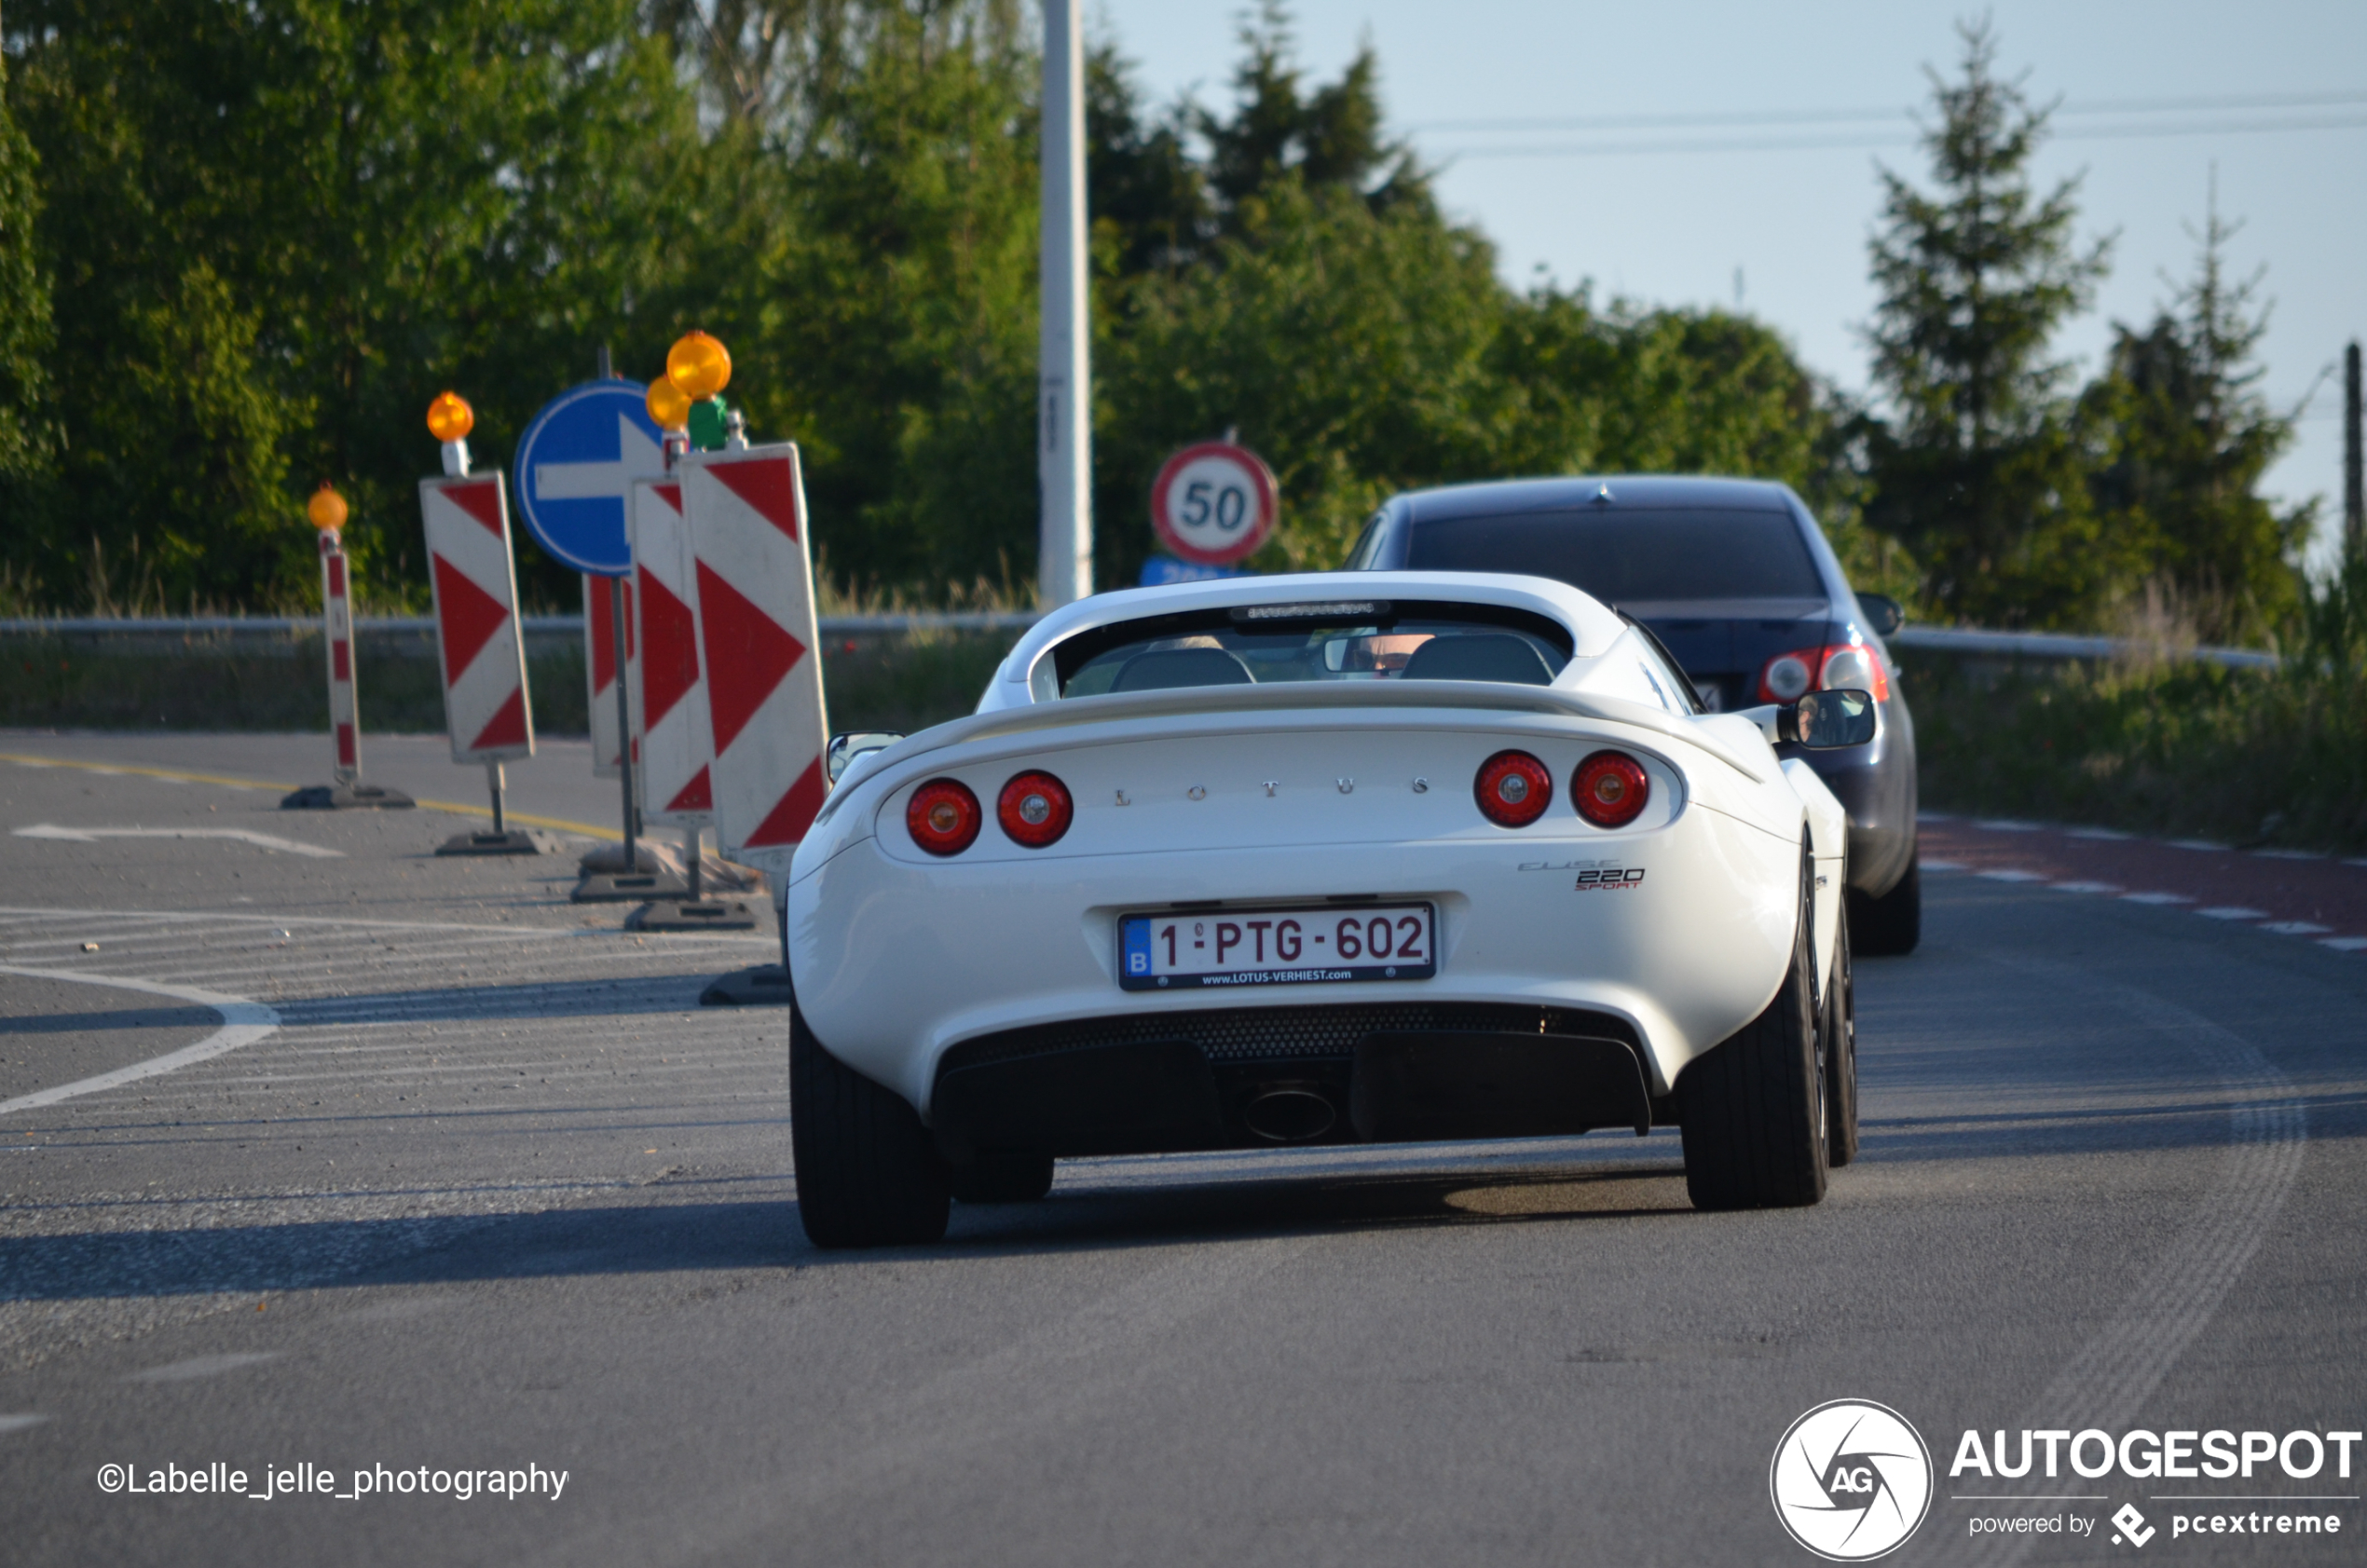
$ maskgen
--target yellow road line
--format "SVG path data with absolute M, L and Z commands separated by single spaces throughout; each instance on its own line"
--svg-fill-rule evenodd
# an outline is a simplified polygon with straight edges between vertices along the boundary
M 287 793 L 300 786 L 288 784 L 119 763 L 99 762 L 0 752 L 0 760 L 30 766 L 64 768 L 106 773 L 132 774 L 185 782 Z M 601 839 L 622 840 L 620 829 L 513 811 L 504 811 L 506 821 L 559 830 Z M 420 798 L 415 801 L 417 808 L 490 820 L 490 807 Z

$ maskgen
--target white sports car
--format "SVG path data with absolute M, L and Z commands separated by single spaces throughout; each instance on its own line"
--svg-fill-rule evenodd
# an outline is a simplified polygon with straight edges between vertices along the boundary
M 1787 706 L 1711 715 L 1649 632 L 1571 587 L 1537 577 L 1403 571 L 1247 579 L 1101 594 L 1049 614 L 1013 648 L 975 715 L 907 737 L 841 738 L 832 761 L 846 766 L 795 859 L 784 894 L 784 947 L 790 973 L 793 1137 L 802 1224 L 820 1246 L 908 1243 L 941 1237 L 950 1204 L 1040 1198 L 1060 1156 L 1373 1141 L 1513 1138 L 1677 1124 L 1693 1202 L 1716 1209 L 1813 1204 L 1856 1146 L 1843 810 L 1804 763 L 1777 760 L 1771 741 L 1865 744 L 1880 719 L 1866 693 L 1820 691 Z

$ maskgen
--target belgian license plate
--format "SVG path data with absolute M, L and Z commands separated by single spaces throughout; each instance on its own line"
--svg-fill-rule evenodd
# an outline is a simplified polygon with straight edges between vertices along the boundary
M 1126 916 L 1120 920 L 1120 982 L 1128 989 L 1426 979 L 1436 975 L 1434 907 L 1425 904 L 1255 909 Z

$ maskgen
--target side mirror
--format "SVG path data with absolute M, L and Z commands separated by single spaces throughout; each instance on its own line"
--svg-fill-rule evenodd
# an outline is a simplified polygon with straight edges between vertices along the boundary
M 1881 594 L 1857 594 L 1857 602 L 1869 625 L 1869 629 L 1878 636 L 1887 637 L 1897 631 L 1906 623 L 1905 608 L 1896 599 Z
M 826 756 L 826 770 L 829 783 L 835 786 L 850 765 L 860 757 L 885 749 L 904 738 L 902 732 L 842 732 L 830 738 Z
M 1875 738 L 1877 719 L 1874 700 L 1868 692 L 1853 689 L 1831 689 L 1807 694 L 1777 713 L 1778 738 L 1797 743 L 1811 749 L 1837 749 L 1868 744 Z

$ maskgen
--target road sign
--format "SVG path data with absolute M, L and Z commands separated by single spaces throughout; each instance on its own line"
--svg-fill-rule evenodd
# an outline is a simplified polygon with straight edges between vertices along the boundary
M 700 828 L 712 821 L 710 722 L 697 645 L 694 571 L 682 511 L 682 485 L 677 480 L 637 482 L 634 493 L 634 542 L 638 655 L 632 662 L 641 792 L 646 821 Z
M 421 480 L 419 491 L 437 625 L 437 643 L 452 753 L 455 762 L 495 762 L 533 755 L 534 743 L 522 642 L 515 612 L 515 580 L 502 477 L 499 472 L 478 477 Z
M 714 750 L 710 777 L 718 845 L 728 856 L 777 876 L 786 876 L 794 852 L 828 793 L 822 765 L 828 738 L 809 542 L 796 446 L 781 444 L 685 456 L 677 466 L 693 558 L 697 616 Z
M 616 698 L 614 622 L 611 613 L 611 579 L 587 576 L 582 579 L 583 592 L 588 710 L 595 777 L 612 778 L 620 775 L 622 757 Z M 624 585 L 628 667 L 638 655 L 634 637 L 633 592 L 629 579 Z
M 627 510 L 634 480 L 665 476 L 662 433 L 645 410 L 646 387 L 618 378 L 581 384 L 550 402 L 535 416 L 519 446 L 513 471 L 520 515 L 538 542 L 554 557 L 576 571 L 609 577 L 623 576 L 632 570 Z
M 1269 539 L 1278 516 L 1278 495 L 1273 473 L 1257 455 L 1235 443 L 1217 442 L 1188 446 L 1167 459 L 1152 487 L 1151 506 L 1154 528 L 1161 541 L 1182 561 L 1203 566 L 1228 566 L 1248 558 Z

